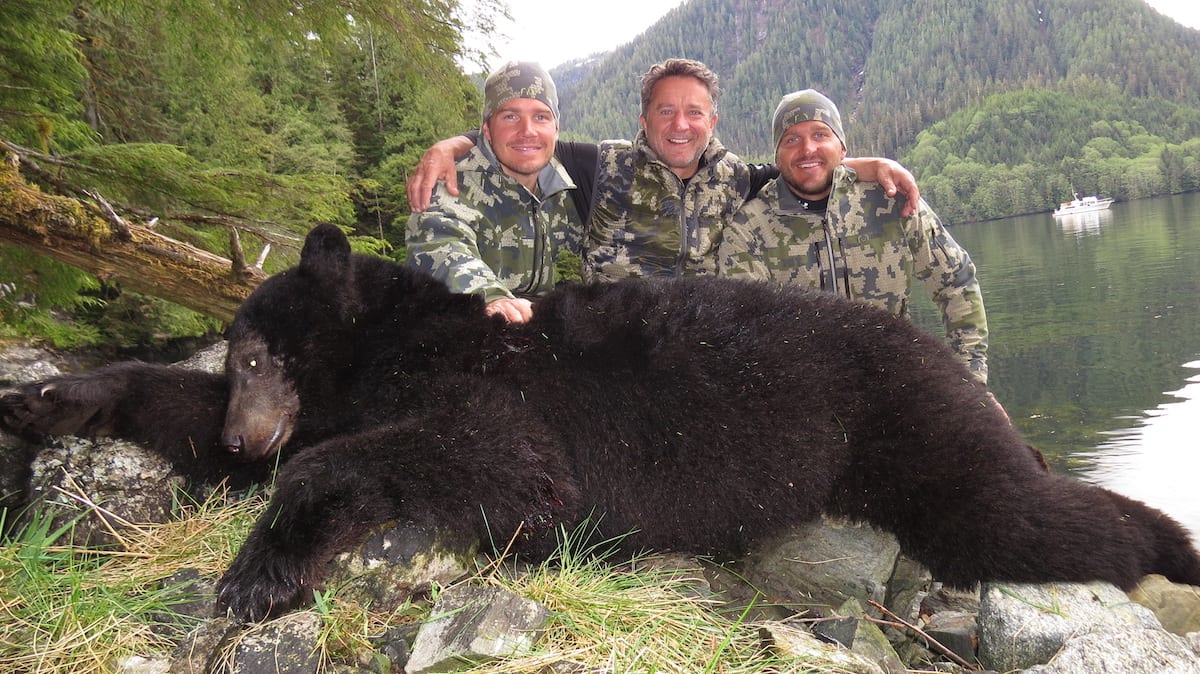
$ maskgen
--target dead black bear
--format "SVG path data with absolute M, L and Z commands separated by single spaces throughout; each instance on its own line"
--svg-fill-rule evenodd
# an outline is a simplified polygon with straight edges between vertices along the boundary
M 230 329 L 226 377 L 129 362 L 22 388 L 0 401 L 4 424 L 23 433 L 111 434 L 147 442 L 170 455 L 195 480 L 213 480 L 230 473 L 251 480 L 276 451 L 288 453 L 271 504 L 220 583 L 220 600 L 242 618 L 257 619 L 307 601 L 331 555 L 353 546 L 371 528 L 392 521 L 461 529 L 484 540 L 518 531 L 534 547 L 551 528 L 601 513 L 602 536 L 639 532 L 628 540 L 639 547 L 735 555 L 760 538 L 824 512 L 865 520 L 895 533 L 904 549 L 946 583 L 1103 579 L 1128 589 L 1147 573 L 1160 573 L 1177 582 L 1200 584 L 1200 559 L 1181 525 L 1147 506 L 1082 482 L 1048 475 L 980 385 L 932 337 L 879 311 L 800 290 L 703 278 L 566 287 L 541 299 L 529 326 L 515 327 L 485 316 L 480 298 L 450 294 L 439 282 L 381 259 L 352 255 L 341 231 L 325 225 L 310 232 L 298 267 L 270 278 L 241 307 Z

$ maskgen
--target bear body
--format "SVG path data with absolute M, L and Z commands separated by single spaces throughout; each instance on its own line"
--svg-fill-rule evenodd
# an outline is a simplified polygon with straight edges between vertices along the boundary
M 551 530 L 593 518 L 600 536 L 630 535 L 629 545 L 727 556 L 740 554 L 757 540 L 824 513 L 870 522 L 895 534 L 906 553 L 927 565 L 938 580 L 963 587 L 985 579 L 1029 582 L 1107 580 L 1127 590 L 1147 573 L 1160 573 L 1177 582 L 1200 584 L 1200 559 L 1186 531 L 1162 512 L 1098 487 L 1048 473 L 986 392 L 938 341 L 902 319 L 828 295 L 753 283 L 704 278 L 567 286 L 539 300 L 531 323 L 521 326 L 485 316 L 480 298 L 453 294 L 427 276 L 376 258 L 352 255 L 341 231 L 324 225 L 310 232 L 298 267 L 270 278 L 242 305 L 230 329 L 226 376 L 127 362 L 33 385 L 0 397 L 0 419 L 18 432 L 114 435 L 148 442 L 195 480 L 259 479 L 275 451 L 286 453 L 271 504 L 220 583 L 220 601 L 240 616 L 254 620 L 309 600 L 326 562 L 380 524 L 399 521 L 456 530 L 503 544 L 512 535 L 535 552 L 545 546 Z

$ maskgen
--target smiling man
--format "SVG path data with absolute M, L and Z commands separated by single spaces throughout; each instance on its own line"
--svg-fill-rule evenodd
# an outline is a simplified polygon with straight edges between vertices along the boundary
M 554 155 L 559 129 L 558 97 L 553 80 L 539 65 L 529 62 L 510 62 L 494 71 L 486 80 L 480 142 L 455 164 L 458 195 L 447 192 L 442 184 L 434 192 L 428 210 L 410 217 L 406 231 L 407 264 L 429 272 L 447 284 L 454 292 L 483 294 L 489 314 L 501 315 L 511 322 L 525 322 L 533 315 L 529 298 L 551 289 L 556 281 L 555 261 L 562 250 L 580 255 L 583 237 L 582 220 L 571 194 L 576 187 Z
M 949 345 L 980 381 L 986 382 L 988 334 L 985 310 L 975 267 L 967 252 L 957 244 L 927 203 L 920 199 L 912 215 L 903 216 L 904 195 L 889 197 L 877 183 L 864 182 L 844 162 L 847 152 L 841 117 L 836 105 L 821 93 L 808 89 L 783 96 L 771 119 L 780 177 L 769 183 L 732 220 L 717 251 L 719 274 L 730 277 L 761 279 L 822 289 L 879 306 L 897 316 L 907 316 L 913 281 L 921 281 L 941 313 Z
M 641 79 L 640 132 L 633 141 L 605 141 L 599 144 L 599 157 L 584 270 L 592 278 L 615 279 L 630 276 L 671 276 L 715 272 L 715 253 L 722 229 L 752 191 L 752 168 L 731 153 L 716 139 L 718 78 L 705 64 L 689 59 L 668 59 L 649 68 Z

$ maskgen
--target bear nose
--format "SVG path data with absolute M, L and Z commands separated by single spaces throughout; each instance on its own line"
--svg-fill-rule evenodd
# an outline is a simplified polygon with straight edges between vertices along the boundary
M 244 437 L 241 434 L 233 436 L 228 436 L 224 439 L 226 452 L 227 451 L 232 454 L 237 454 L 242 452 L 245 447 Z

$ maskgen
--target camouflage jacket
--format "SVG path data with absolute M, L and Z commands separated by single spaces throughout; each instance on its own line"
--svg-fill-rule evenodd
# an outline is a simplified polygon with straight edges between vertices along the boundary
M 719 274 L 730 277 L 759 279 L 823 289 L 872 304 L 899 316 L 908 316 L 910 294 L 914 280 L 921 280 L 941 312 L 948 342 L 980 381 L 986 382 L 988 335 L 984 305 L 974 265 L 967 252 L 956 243 L 932 209 L 922 200 L 915 215 L 903 219 L 899 215 L 901 205 L 876 183 L 859 182 L 854 171 L 842 166 L 837 169 L 826 213 L 807 212 L 780 178 L 765 187 L 756 199 L 749 201 L 726 228 L 718 253 Z
M 589 222 L 588 251 L 585 262 L 585 277 L 612 280 L 633 276 L 675 276 L 716 272 L 715 255 L 722 227 L 743 204 L 751 186 L 750 168 L 714 138 L 705 152 L 699 171 L 685 183 L 657 158 L 646 142 L 644 132 L 633 141 L 604 141 L 600 146 L 595 192 Z
M 452 197 L 439 182 L 428 210 L 410 217 L 406 230 L 407 264 L 434 274 L 456 293 L 481 293 L 488 302 L 501 298 L 540 294 L 554 287 L 556 280 L 555 263 L 561 250 L 580 254 L 583 241 L 582 220 L 569 196 L 575 186 L 557 160 L 552 159 L 539 176 L 540 199 L 501 170 L 489 145 L 482 140 L 456 164 L 460 196 Z

